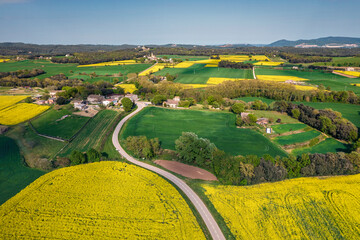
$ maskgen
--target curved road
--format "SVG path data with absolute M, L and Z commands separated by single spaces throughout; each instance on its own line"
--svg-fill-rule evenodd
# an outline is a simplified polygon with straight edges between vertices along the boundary
M 156 167 L 151 165 L 137 160 L 125 152 L 125 151 L 121 146 L 118 139 L 119 133 L 122 127 L 127 120 L 136 114 L 144 108 L 146 104 L 141 102 L 137 102 L 138 109 L 133 112 L 122 119 L 116 127 L 112 137 L 113 144 L 119 153 L 126 159 L 130 162 L 134 164 L 154 172 L 166 178 L 173 183 L 183 191 L 190 200 L 199 213 L 206 225 L 211 235 L 214 240 L 225 240 L 225 238 L 217 223 L 203 202 L 199 197 L 184 181 L 172 174 L 168 172 Z

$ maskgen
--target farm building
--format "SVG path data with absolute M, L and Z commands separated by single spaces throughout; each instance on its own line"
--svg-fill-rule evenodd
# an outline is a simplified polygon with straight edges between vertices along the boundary
M 108 100 L 109 99 L 113 99 L 118 100 L 124 97 L 124 95 L 116 94 L 109 94 L 111 95 L 107 95 Z
M 125 97 L 128 98 L 134 102 L 134 103 L 139 100 L 138 95 L 134 94 L 126 94 Z
M 118 100 L 114 99 L 106 99 L 102 101 L 102 103 L 104 106 L 108 106 L 110 103 L 117 104 Z
M 169 99 L 163 103 L 163 106 L 168 106 L 172 108 L 177 108 L 179 104 L 180 100 L 180 97 L 179 96 L 175 96 L 173 99 Z
M 85 110 L 87 105 L 85 101 L 74 101 L 74 108 L 80 110 L 80 111 Z
M 269 120 L 266 118 L 259 118 L 256 122 L 256 124 L 261 125 L 265 125 L 269 123 Z
M 98 104 L 102 103 L 102 102 L 104 99 L 104 97 L 100 95 L 96 95 L 92 94 L 93 95 L 89 95 L 87 99 L 88 102 L 92 104 Z
M 250 113 L 247 113 L 243 112 L 242 111 L 241 116 L 242 119 L 247 118 Z

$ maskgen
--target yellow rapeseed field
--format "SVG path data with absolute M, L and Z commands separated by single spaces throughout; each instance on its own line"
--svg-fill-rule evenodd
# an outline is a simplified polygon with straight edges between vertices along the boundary
M 139 76 L 146 76 L 146 75 L 154 73 L 163 69 L 164 69 L 167 64 L 161 63 L 157 63 L 159 64 L 154 65 L 146 70 L 139 74 Z
M 93 64 L 81 65 L 77 66 L 80 67 L 95 67 L 104 66 L 108 66 L 125 65 L 136 64 L 138 63 L 134 60 L 123 60 L 121 61 L 117 61 L 105 62 Z
M 237 239 L 326 239 L 360 239 L 360 175 L 348 176 L 322 178 L 302 178 L 284 181 L 276 183 L 269 183 L 246 187 L 234 186 L 223 186 L 203 185 L 206 195 L 211 201 L 214 206 L 224 219 L 230 230 Z
M 181 84 L 181 85 L 183 88 L 184 89 L 198 88 L 202 88 L 211 86 L 212 85 L 202 84 Z
M 205 67 L 218 67 L 218 64 L 206 64 Z
M 5 62 L 11 60 L 9 59 L 0 59 L 0 63 Z
M 175 68 L 187 68 L 192 66 L 196 63 L 193 61 L 183 61 L 185 62 L 178 63 L 178 64 L 173 67 Z
M 360 77 L 360 72 L 352 71 L 344 71 L 337 70 L 333 71 L 336 72 L 352 76 L 359 77 Z
M 268 66 L 277 66 L 282 64 L 285 62 L 280 62 L 264 61 L 260 61 L 258 62 L 253 64 L 253 65 Z
M 21 101 L 28 97 L 29 96 L 15 96 L 3 95 L 1 96 L 0 97 L 0 110 L 1 110 L 10 106 L 16 104 L 16 103 Z
M 351 85 L 360 87 L 360 84 L 358 83 L 352 83 Z
M 312 90 L 318 90 L 318 88 L 314 86 L 310 86 L 296 85 L 292 85 L 295 86 L 296 89 L 299 90 L 307 91 Z
M 49 106 L 40 106 L 35 104 L 27 103 L 17 103 L 19 104 L 12 105 L 9 107 L 0 110 L 0 124 L 7 125 L 15 125 L 22 122 L 26 121 L 34 117 L 43 112 L 49 108 Z
M 213 85 L 215 84 L 219 84 L 225 81 L 237 81 L 246 80 L 248 79 L 236 78 L 226 78 L 214 77 L 210 77 L 207 82 L 207 84 Z
M 151 172 L 136 166 L 118 162 L 100 162 L 59 169 L 42 176 L 15 196 L 0 206 L 0 239 L 121 239 L 206 239 L 192 212 L 186 202 L 175 188 L 164 179 Z
M 288 80 L 299 81 L 307 81 L 308 79 L 292 76 L 286 76 L 268 75 L 256 75 L 257 79 L 267 81 L 273 81 L 284 82 Z
M 114 86 L 120 86 L 118 87 L 124 88 L 125 93 L 132 93 L 136 90 L 137 90 L 136 86 L 133 84 L 117 84 Z

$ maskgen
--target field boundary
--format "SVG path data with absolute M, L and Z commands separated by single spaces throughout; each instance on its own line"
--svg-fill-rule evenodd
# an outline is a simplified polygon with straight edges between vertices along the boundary
M 41 134 L 38 132 L 37 131 L 32 124 L 31 121 L 28 121 L 28 123 L 31 129 L 39 136 L 54 140 L 64 142 L 68 142 L 69 140 L 58 137 L 48 136 L 50 135 Z

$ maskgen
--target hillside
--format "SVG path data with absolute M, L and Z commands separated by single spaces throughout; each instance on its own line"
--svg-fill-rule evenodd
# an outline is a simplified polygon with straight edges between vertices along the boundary
M 174 187 L 162 178 L 151 172 L 135 166 L 119 162 L 101 162 L 56 170 L 41 177 L 0 207 L 0 239 L 86 239 L 205 239 L 204 235 L 192 212 L 185 201 Z
M 325 38 L 311 39 L 306 40 L 302 39 L 294 41 L 284 40 L 286 39 L 280 40 L 279 40 L 268 45 L 266 46 L 269 47 L 294 47 L 301 44 L 312 45 L 318 45 L 319 47 L 324 46 L 330 44 L 336 44 L 340 45 L 349 44 L 355 44 L 360 45 L 360 38 L 344 37 L 323 37 Z

